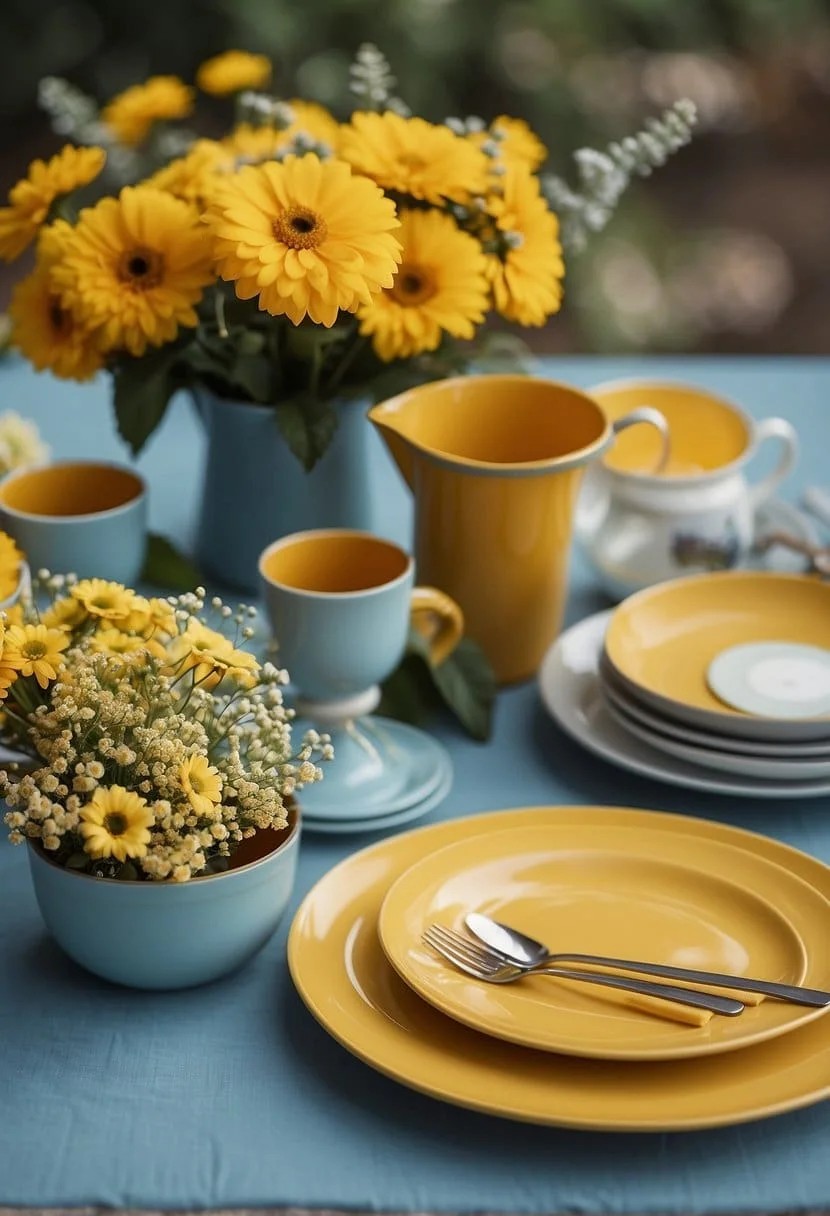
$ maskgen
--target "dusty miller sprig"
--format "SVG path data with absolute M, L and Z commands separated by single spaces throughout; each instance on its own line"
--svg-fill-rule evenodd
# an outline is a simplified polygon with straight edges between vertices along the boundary
M 561 176 L 546 174 L 541 182 L 545 196 L 560 218 L 562 243 L 567 251 L 576 252 L 583 250 L 590 235 L 605 228 L 633 176 L 647 176 L 690 140 L 697 117 L 696 107 L 690 99 L 681 99 L 665 110 L 659 118 L 650 119 L 639 133 L 608 145 L 605 151 L 583 148 L 574 153 L 579 185 L 574 189 Z
M 392 91 L 397 83 L 387 60 L 381 51 L 372 43 L 364 43 L 359 48 L 350 69 L 350 89 L 357 97 L 365 99 L 369 108 L 377 110 L 391 110 L 405 117 L 409 116 L 411 111 L 400 98 L 393 96 Z
M 138 176 L 138 160 L 133 150 L 120 144 L 106 124 L 101 121 L 98 107 L 95 101 L 69 82 L 60 77 L 48 76 L 40 81 L 38 91 L 38 103 L 49 117 L 52 128 L 57 134 L 66 136 L 79 144 L 101 146 L 107 151 L 107 170 L 116 180 L 129 181 Z

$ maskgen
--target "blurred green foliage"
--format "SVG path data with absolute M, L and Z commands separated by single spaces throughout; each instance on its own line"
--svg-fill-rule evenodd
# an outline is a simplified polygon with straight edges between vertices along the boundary
M 688 214 L 666 215 L 667 184 L 705 170 L 714 194 L 722 188 L 719 173 L 754 146 L 756 158 L 772 155 L 759 146 L 792 102 L 790 78 L 825 77 L 830 48 L 830 0 L 154 0 L 3 0 L 0 48 L 0 111 L 8 118 L 0 133 L 3 181 L 11 183 L 24 166 L 11 163 L 13 149 L 50 150 L 45 120 L 36 110 L 37 81 L 44 75 L 62 75 L 102 100 L 153 73 L 174 72 L 191 80 L 200 60 L 229 47 L 263 51 L 274 59 L 276 92 L 315 98 L 342 115 L 349 110 L 348 67 L 359 43 L 372 40 L 386 53 L 398 78 L 398 93 L 415 111 L 437 120 L 453 115 L 512 113 L 527 118 L 548 145 L 555 170 L 566 173 L 572 150 L 618 138 L 685 92 L 698 104 L 702 123 L 695 144 L 653 180 L 633 190 L 607 234 L 569 270 L 570 303 L 578 302 L 578 320 L 569 315 L 570 341 L 599 348 L 706 345 L 708 326 L 741 329 L 741 318 L 710 321 L 712 310 L 703 300 L 694 317 L 670 312 L 671 297 L 655 296 L 657 314 L 666 313 L 666 326 L 655 337 L 653 325 L 615 316 L 614 292 L 600 288 L 609 241 L 629 240 L 650 252 L 642 274 L 685 276 L 682 243 Z M 745 262 L 771 293 L 769 316 L 787 309 L 787 272 L 749 264 L 779 255 L 761 243 L 753 255 L 746 242 L 731 258 L 738 271 Z M 227 110 L 219 103 L 207 106 L 208 120 L 223 126 Z M 763 330 L 764 318 L 756 309 L 745 332 Z

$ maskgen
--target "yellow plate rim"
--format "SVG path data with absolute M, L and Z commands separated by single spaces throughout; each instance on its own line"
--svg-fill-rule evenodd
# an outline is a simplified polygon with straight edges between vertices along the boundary
M 696 1046 L 692 1038 L 694 1031 L 687 1027 L 688 1042 L 672 1048 L 602 1046 L 593 1051 L 583 1040 L 574 1041 L 570 1036 L 550 1037 L 547 1047 L 518 1030 L 488 1028 L 462 1005 L 423 980 L 416 964 L 407 962 L 394 939 L 394 927 L 387 922 L 397 914 L 402 889 L 417 879 L 425 879 L 429 867 L 441 867 L 450 855 L 462 848 L 495 841 L 500 837 L 516 840 L 523 831 L 538 832 L 551 825 L 529 826 L 478 833 L 437 849 L 410 866 L 392 883 L 381 905 L 378 920 L 378 933 L 386 958 L 401 978 L 423 999 L 448 1016 L 455 1018 L 474 1030 L 530 1048 L 591 1059 L 650 1061 L 698 1058 L 746 1048 L 790 1032 L 830 1012 L 827 1008 L 792 1007 L 790 1017 L 780 1025 L 763 1027 L 741 1038 Z M 796 888 L 802 887 L 824 906 L 822 912 L 827 918 L 830 905 L 814 888 L 780 865 L 723 842 L 704 841 L 704 846 L 711 843 L 713 853 L 741 854 L 760 864 L 760 874 L 767 872 L 769 885 L 775 883 L 783 873 Z M 805 951 L 805 963 L 801 978 L 793 981 L 812 987 L 830 987 L 830 982 L 810 973 L 809 944 L 785 915 L 778 914 Z M 770 899 L 742 884 L 734 883 L 722 871 L 708 871 L 723 884 L 750 891 L 766 907 L 776 911 Z M 641 853 L 641 857 L 660 862 L 701 875 L 708 872 L 700 866 L 684 866 L 680 859 Z M 657 837 L 676 839 L 674 834 L 656 829 L 641 829 L 638 825 L 637 834 L 645 833 L 644 845 L 660 846 Z M 740 1025 L 740 1019 L 724 1019 L 726 1030 Z M 729 856 L 724 858 L 724 867 L 728 869 Z M 589 849 L 588 844 L 574 847 Z M 816 926 L 814 936 L 822 931 Z M 794 900 L 802 895 L 794 892 Z
M 376 1071 L 413 1090 L 459 1107 L 528 1123 L 584 1130 L 619 1132 L 656 1132 L 687 1131 L 736 1125 L 807 1107 L 830 1097 L 830 1070 L 825 1080 L 815 1068 L 809 1072 L 814 1081 L 796 1092 L 759 1102 L 750 1098 L 718 1116 L 708 1112 L 663 1118 L 655 1114 L 611 1120 L 599 1113 L 593 1117 L 569 1117 L 561 1108 L 542 1112 L 530 1108 L 528 1101 L 509 1103 L 479 1098 L 428 1082 L 420 1075 L 411 1075 L 394 1060 L 379 1058 L 375 1038 L 362 1027 L 359 1041 L 329 1019 L 305 975 L 301 937 L 303 920 L 309 915 L 316 899 L 329 883 L 336 883 L 344 870 L 398 846 L 421 842 L 426 851 L 434 840 L 460 838 L 471 823 L 506 825 L 528 815 L 549 816 L 580 815 L 587 812 L 638 817 L 642 822 L 661 823 L 666 830 L 683 834 L 700 832 L 713 838 L 726 840 L 762 856 L 780 857 L 792 871 L 830 898 L 830 867 L 802 851 L 758 833 L 709 820 L 640 808 L 612 806 L 552 806 L 538 805 L 477 813 L 399 834 L 350 855 L 326 873 L 304 897 L 291 924 L 287 946 L 289 972 L 300 997 L 316 1020 L 341 1046 Z M 824 1029 L 826 1024 L 820 1021 L 788 1036 L 788 1040 Z M 651 1069 L 652 1065 L 622 1064 L 634 1081 L 640 1068 Z M 767 1050 L 763 1046 L 737 1054 L 738 1058 Z M 361 1019 L 372 1018 L 368 1005 L 360 1009 Z M 811 1049 L 805 1062 L 814 1063 L 816 1052 Z M 663 1068 L 684 1067 L 684 1062 L 657 1066 Z M 329 993 L 325 984 L 321 989 L 323 1000 Z M 826 1035 L 827 1048 L 830 1052 L 830 1035 Z
M 603 642 L 603 654 L 614 674 L 638 699 L 669 714 L 673 719 L 729 734 L 745 734 L 747 738 L 800 738 L 800 730 L 805 727 L 810 733 L 822 730 L 830 737 L 830 715 L 798 719 L 757 718 L 726 706 L 721 710 L 695 706 L 669 696 L 637 680 L 622 664 L 622 657 L 613 653 L 615 639 L 614 630 L 619 628 L 619 622 L 638 610 L 641 605 L 671 593 L 673 589 L 703 582 L 736 584 L 759 581 L 813 586 L 825 590 L 830 604 L 830 585 L 817 576 L 777 571 L 736 570 L 693 574 L 655 584 L 632 594 L 620 603 L 612 612 Z

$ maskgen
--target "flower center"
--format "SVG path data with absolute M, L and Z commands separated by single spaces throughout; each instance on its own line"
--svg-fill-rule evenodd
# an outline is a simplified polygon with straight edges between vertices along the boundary
M 413 266 L 403 263 L 399 269 L 390 292 L 391 296 L 399 303 L 405 306 L 412 307 L 420 305 L 435 295 L 436 287 L 434 280 L 430 274 L 421 267 Z
M 72 319 L 70 313 L 61 307 L 58 299 L 54 298 L 50 298 L 48 308 L 49 319 L 52 327 L 57 337 L 64 337 L 69 335 L 72 331 Z
M 164 267 L 163 257 L 157 252 L 144 247 L 139 247 L 124 252 L 119 261 L 118 268 L 118 276 L 121 281 L 140 290 L 144 290 L 157 286 L 162 279 Z
M 112 598 L 105 595 L 100 595 L 93 597 L 90 601 L 90 607 L 106 610 L 113 609 L 115 604 Z
M 308 249 L 317 247 L 327 236 L 327 226 L 323 218 L 316 212 L 309 208 L 293 205 L 282 212 L 273 220 L 272 229 L 277 240 L 293 249 Z
M 41 641 L 33 639 L 25 644 L 23 651 L 26 657 L 31 660 L 37 660 L 43 658 L 47 652 L 47 646 Z
M 128 825 L 126 816 L 117 812 L 109 812 L 104 817 L 104 827 L 111 836 L 118 836 L 125 833 Z

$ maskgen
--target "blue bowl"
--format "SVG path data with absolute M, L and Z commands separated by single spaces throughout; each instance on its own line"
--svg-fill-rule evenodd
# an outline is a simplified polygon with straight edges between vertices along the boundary
M 36 896 L 47 929 L 66 954 L 89 971 L 110 981 L 134 988 L 168 990 L 185 988 L 215 980 L 239 968 L 263 947 L 275 931 L 288 905 L 295 877 L 300 831 L 299 815 L 292 810 L 288 829 L 268 834 L 275 844 L 271 851 L 245 864 L 238 864 L 253 843 L 261 846 L 264 832 L 243 844 L 233 869 L 179 883 L 167 881 L 125 881 L 102 879 L 57 865 L 32 841 L 27 852 Z

